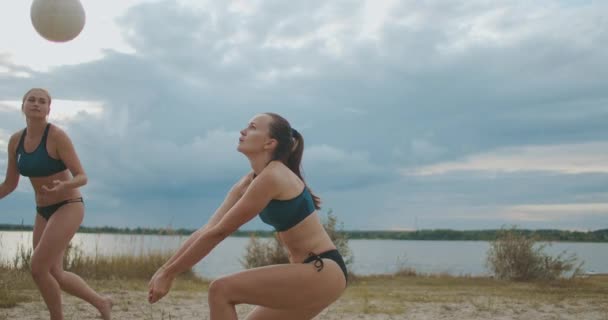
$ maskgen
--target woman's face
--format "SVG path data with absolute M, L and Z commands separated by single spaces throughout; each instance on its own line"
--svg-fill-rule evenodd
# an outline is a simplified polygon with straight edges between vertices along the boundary
M 29 92 L 25 98 L 23 103 L 22 110 L 26 117 L 35 119 L 40 118 L 46 118 L 50 111 L 50 99 L 48 95 L 43 90 L 34 89 Z
M 240 131 L 241 135 L 239 139 L 237 150 L 245 154 L 270 151 L 275 147 L 276 143 L 275 139 L 270 138 L 269 131 L 272 119 L 269 115 L 261 114 L 252 118 L 246 128 Z

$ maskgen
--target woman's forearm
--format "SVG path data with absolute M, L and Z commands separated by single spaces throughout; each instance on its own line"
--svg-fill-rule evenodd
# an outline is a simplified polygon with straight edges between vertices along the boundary
M 84 174 L 79 174 L 75 176 L 70 180 L 64 182 L 65 188 L 70 189 L 74 189 L 83 186 L 87 183 L 87 176 Z
M 207 224 L 193 233 L 181 246 L 167 262 L 162 266 L 165 268 L 167 267 L 182 255 L 198 238 L 204 232 L 209 229 L 213 228 L 221 219 L 227 210 L 229 210 L 232 206 L 238 199 L 238 197 L 234 192 L 230 192 L 222 204 L 209 220 Z
M 223 237 L 219 235 L 215 236 L 213 234 L 217 234 L 214 227 L 216 226 L 226 213 L 240 198 L 240 190 L 233 187 L 227 195 L 220 207 L 216 210 L 205 226 L 194 232 L 181 246 L 168 261 L 164 264 L 162 268 L 166 269 L 171 266 L 172 270 L 177 274 L 186 271 L 199 261 L 213 249 L 225 236 Z M 216 238 L 220 239 L 210 247 L 208 248 L 200 244 L 201 238 L 211 239 Z M 197 252 L 202 249 L 206 251 L 197 259 L 192 258 L 193 251 Z M 207 244 L 215 242 L 213 240 L 207 243 Z M 184 255 L 188 255 L 188 257 L 183 257 Z M 185 263 L 185 267 L 181 265 Z M 175 262 L 179 259 L 178 263 Z
M 5 184 L 7 183 L 4 183 L 0 184 L 0 199 L 4 198 L 5 197 L 9 194 L 14 190 L 14 188 L 12 189 L 7 185 Z
M 202 228 L 198 230 L 197 230 L 191 234 L 188 238 L 173 255 L 170 259 L 165 262 L 163 266 L 165 268 L 167 267 L 183 254 L 183 252 L 187 250 L 192 244 L 200 235 L 200 233 L 205 227 Z
M 216 232 L 215 228 L 209 228 L 203 230 L 197 238 L 170 264 L 164 270 L 173 277 L 190 269 L 198 262 L 211 252 L 211 250 L 219 244 L 226 236 L 221 233 Z

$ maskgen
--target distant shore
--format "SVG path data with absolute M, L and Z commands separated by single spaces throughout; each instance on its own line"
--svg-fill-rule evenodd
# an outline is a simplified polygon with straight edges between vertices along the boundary
M 343 230 L 338 232 L 344 233 L 348 239 L 370 239 L 393 240 L 429 240 L 452 241 L 493 241 L 500 229 L 472 230 L 430 229 L 425 230 L 403 231 L 379 230 Z M 538 241 L 565 242 L 597 242 L 604 243 L 608 242 L 608 229 L 601 229 L 593 231 L 574 231 L 551 229 L 517 229 L 520 233 L 536 237 Z M 82 233 L 132 234 L 139 235 L 189 235 L 195 230 L 180 228 L 147 228 L 139 227 L 135 228 L 103 227 L 92 227 L 82 226 L 78 231 Z M 253 235 L 264 238 L 273 236 L 275 232 L 267 230 L 239 230 L 231 235 L 235 237 L 249 237 Z M 34 226 L 28 225 L 5 224 L 0 224 L 0 231 L 32 231 Z

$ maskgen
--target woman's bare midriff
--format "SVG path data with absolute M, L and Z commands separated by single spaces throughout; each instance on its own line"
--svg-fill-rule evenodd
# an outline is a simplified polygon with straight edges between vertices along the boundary
M 319 254 L 329 250 L 336 249 L 335 246 L 322 225 L 316 212 L 314 212 L 305 219 L 287 231 L 279 232 L 279 237 L 284 246 L 287 250 L 290 256 L 290 261 L 293 263 L 302 263 L 307 257 L 308 259 L 310 253 Z
M 81 192 L 77 189 L 66 189 L 59 192 L 47 192 L 42 187 L 46 185 L 49 189 L 53 188 L 55 184 L 52 182 L 55 180 L 68 181 L 73 178 L 68 170 L 63 171 L 46 177 L 31 177 L 30 181 L 35 192 L 35 200 L 37 206 L 48 206 L 66 200 L 81 197 Z

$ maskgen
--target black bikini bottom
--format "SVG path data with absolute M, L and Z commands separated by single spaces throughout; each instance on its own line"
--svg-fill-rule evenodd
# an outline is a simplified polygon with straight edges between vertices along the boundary
M 324 265 L 322 258 L 326 258 L 330 259 L 334 261 L 339 265 L 343 272 L 346 280 L 348 283 L 348 274 L 347 270 L 346 265 L 341 254 L 335 249 L 331 250 L 318 254 L 310 253 L 308 258 L 303 261 L 303 263 L 309 263 L 314 261 L 314 265 L 317 269 L 317 271 L 321 271 Z
M 62 201 L 58 203 L 46 206 L 37 206 L 36 209 L 37 213 L 43 217 L 44 219 L 48 221 L 51 217 L 58 209 L 64 205 L 69 203 L 80 202 L 84 203 L 83 199 L 84 198 L 80 197 L 78 198 L 70 199 Z

